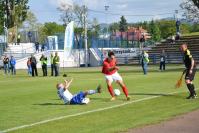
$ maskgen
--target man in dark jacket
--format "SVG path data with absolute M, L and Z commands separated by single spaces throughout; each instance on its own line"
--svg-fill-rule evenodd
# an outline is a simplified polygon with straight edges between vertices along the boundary
M 35 57 L 33 56 L 35 55 L 31 55 L 30 62 L 31 62 L 32 74 L 33 78 L 35 75 L 38 76 L 37 69 L 37 61 Z

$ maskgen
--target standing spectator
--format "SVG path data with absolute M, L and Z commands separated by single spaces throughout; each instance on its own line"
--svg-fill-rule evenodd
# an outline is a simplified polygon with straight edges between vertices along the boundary
M 145 40 L 145 36 L 143 34 L 140 40 L 140 48 L 142 49 L 144 46 Z
M 163 70 L 165 71 L 165 66 L 166 62 L 165 64 L 166 59 L 165 50 L 162 50 L 162 52 L 160 56 L 160 69 L 159 67 L 160 71 L 164 71 Z
M 35 44 L 36 52 L 39 53 L 39 42 L 35 42 Z
M 36 76 L 34 75 L 38 76 L 37 69 L 37 61 L 35 57 L 33 56 L 35 55 L 31 55 L 30 61 L 31 63 L 32 73 L 32 77 Z
M 141 57 L 141 60 L 142 68 L 145 76 L 147 73 L 149 60 L 148 56 L 149 57 L 148 53 L 145 51 L 143 51 L 143 53 Z
M 29 57 L 27 63 L 28 71 L 28 75 L 32 75 L 32 71 L 30 58 Z
M 7 74 L 10 72 L 9 69 L 9 59 L 6 54 L 3 59 L 4 69 L 4 73 Z
M 56 51 L 55 56 L 53 59 L 53 63 L 55 72 L 55 76 L 59 76 L 59 69 L 60 59 L 57 52 Z
M 10 61 L 10 66 L 12 74 L 12 75 L 16 75 L 16 67 L 15 69 L 16 61 L 16 60 L 12 55 Z
M 41 47 L 41 52 L 45 50 L 45 45 L 43 43 Z
M 21 45 L 20 44 L 21 37 L 19 33 L 18 32 L 17 39 L 17 45 Z
M 54 76 L 54 66 L 53 62 L 54 56 L 52 52 L 50 57 L 51 67 L 51 76 Z
M 47 57 L 43 56 L 45 55 L 43 53 L 40 59 L 42 67 L 43 75 L 43 76 L 47 76 Z

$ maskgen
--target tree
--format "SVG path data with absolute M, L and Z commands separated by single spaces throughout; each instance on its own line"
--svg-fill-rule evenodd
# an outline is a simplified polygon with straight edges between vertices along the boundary
M 156 22 L 158 25 L 161 32 L 161 38 L 165 38 L 164 39 L 168 38 L 168 37 L 176 34 L 176 30 L 175 21 L 173 20 L 161 20 Z
M 197 6 L 199 9 L 199 0 L 192 0 L 195 6 Z
M 98 37 L 100 30 L 100 26 L 97 19 L 98 18 L 94 18 L 91 24 L 91 32 L 92 36 L 97 37 Z
M 160 41 L 161 37 L 160 38 L 161 33 L 159 28 L 157 24 L 158 23 L 156 23 L 152 20 L 150 24 L 150 29 L 151 39 L 156 42 L 159 41 Z
M 198 23 L 199 21 L 199 11 L 198 4 L 198 0 L 191 0 L 193 1 L 189 0 L 184 0 L 180 5 L 181 8 L 185 10 L 184 15 L 188 21 L 189 20 L 191 22 L 193 22 Z
M 43 29 L 47 36 L 54 35 L 57 33 L 61 33 L 59 32 L 63 33 L 65 31 L 65 27 L 62 25 L 60 25 L 54 22 L 47 22 L 49 23 L 45 23 L 43 27 L 45 29 Z
M 115 23 L 117 22 L 113 23 L 110 25 L 110 31 L 113 32 L 119 31 L 119 23 Z
M 80 6 L 76 4 L 70 5 L 69 5 L 66 3 L 62 3 L 58 9 L 61 13 L 62 12 L 61 18 L 61 22 L 62 20 L 65 26 L 72 21 L 75 21 L 78 27 L 81 26 L 79 27 L 83 27 L 84 23 L 83 21 L 83 17 L 86 13 L 87 15 L 88 10 L 87 7 L 84 6 Z
M 123 15 L 120 19 L 119 26 L 119 31 L 121 32 L 125 32 L 126 31 L 128 27 L 127 22 L 124 16 Z
M 17 28 L 21 26 L 22 22 L 25 21 L 28 9 L 29 9 L 28 2 L 28 0 L 5 0 L 0 3 L 0 18 L 1 16 L 0 22 L 2 26 L 5 21 L 5 23 L 10 32 L 12 33 L 11 38 L 12 38 L 11 41 L 13 42 L 16 36 L 17 32 Z
M 27 31 L 33 31 L 39 27 L 37 26 L 41 24 L 38 24 L 37 19 L 35 15 L 35 14 L 30 11 L 28 11 L 27 14 L 27 16 L 24 22 L 23 21 L 22 29 L 26 30 Z

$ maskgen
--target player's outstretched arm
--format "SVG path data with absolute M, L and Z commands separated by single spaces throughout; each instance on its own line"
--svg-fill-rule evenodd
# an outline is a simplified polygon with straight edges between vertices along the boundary
M 73 78 L 69 81 L 65 80 L 65 89 L 68 89 L 73 80 Z

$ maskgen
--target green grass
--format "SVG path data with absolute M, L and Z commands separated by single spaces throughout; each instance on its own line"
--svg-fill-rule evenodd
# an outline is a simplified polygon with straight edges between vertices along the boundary
M 181 74 L 183 66 L 181 65 L 175 66 L 171 65 L 166 72 L 160 72 L 157 70 L 158 66 L 150 66 L 150 71 L 148 75 L 144 76 L 141 71 L 140 67 L 132 66 L 122 66 L 119 72 L 122 76 L 129 90 L 129 94 L 131 95 L 132 99 L 131 103 L 126 105 L 110 109 L 62 119 L 45 123 L 40 125 L 36 125 L 31 127 L 19 129 L 11 132 L 24 133 L 58 133 L 69 132 L 74 133 L 101 132 L 105 133 L 125 131 L 129 129 L 155 123 L 172 118 L 177 115 L 199 109 L 199 99 L 191 100 L 186 100 L 187 92 L 181 92 L 186 90 L 185 84 L 181 89 L 174 89 L 174 84 Z M 73 77 L 74 81 L 71 87 L 71 91 L 74 93 L 83 90 L 96 88 L 97 84 L 102 84 L 103 88 L 103 93 L 90 96 L 91 102 L 87 105 L 63 105 L 63 102 L 59 100 L 56 94 L 55 84 L 58 82 L 63 81 L 63 77 L 35 77 L 35 78 L 27 76 L 25 71 L 21 70 L 17 72 L 17 76 L 4 76 L 1 70 L 0 81 L 0 131 L 7 129 L 37 122 L 45 120 L 79 113 L 113 106 L 127 103 L 123 94 L 118 97 L 116 101 L 110 102 L 110 96 L 106 88 L 104 77 L 100 72 L 100 68 L 69 68 L 64 70 L 68 75 L 67 79 Z M 160 97 L 137 102 L 133 102 L 137 100 L 158 95 Z M 171 95 L 164 95 L 177 91 L 178 93 Z M 199 83 L 195 81 L 195 86 L 198 87 Z M 198 73 L 196 76 L 196 81 L 198 81 Z M 114 83 L 114 88 L 119 88 L 115 85 Z M 41 76 L 41 71 L 39 73 Z
M 199 35 L 199 32 L 191 32 L 193 33 L 188 33 L 181 35 L 184 36 L 190 36 Z

